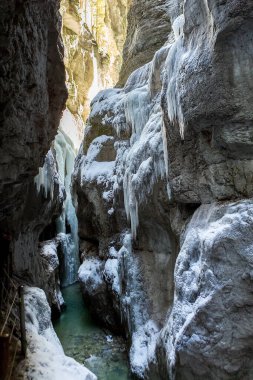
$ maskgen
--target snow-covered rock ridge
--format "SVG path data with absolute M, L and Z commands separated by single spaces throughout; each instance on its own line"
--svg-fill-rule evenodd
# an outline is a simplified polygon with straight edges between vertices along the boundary
M 129 75 L 124 88 L 101 91 L 93 100 L 83 143 L 76 160 L 73 187 L 77 197 L 77 212 L 83 262 L 79 274 L 84 293 L 92 306 L 93 313 L 105 324 L 125 331 L 132 341 L 130 353 L 131 367 L 138 377 L 148 379 L 239 379 L 247 380 L 252 376 L 253 362 L 247 353 L 251 340 L 250 323 L 244 322 L 251 307 L 250 293 L 251 250 L 253 179 L 253 166 L 252 135 L 253 131 L 252 90 L 253 77 L 251 68 L 252 48 L 252 3 L 246 0 L 221 2 L 217 0 L 198 2 L 193 0 L 156 2 L 166 7 L 172 27 L 165 36 L 166 43 L 155 54 L 152 60 Z M 131 29 L 130 33 L 133 47 L 143 40 Z M 239 326 L 234 340 L 233 331 L 235 323 Z M 144 2 L 142 12 L 147 12 Z
M 40 288 L 32 288 L 26 287 L 25 293 L 26 326 L 27 332 L 28 346 L 26 359 L 19 364 L 15 374 L 15 379 L 44 380 L 97 380 L 96 376 L 83 366 L 78 363 L 73 359 L 65 356 L 60 343 L 53 329 L 51 321 L 51 315 L 50 308 L 47 302 L 45 294 Z

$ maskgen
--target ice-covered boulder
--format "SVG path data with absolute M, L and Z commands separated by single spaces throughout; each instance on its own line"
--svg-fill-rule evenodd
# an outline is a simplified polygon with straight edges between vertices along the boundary
M 57 239 L 51 239 L 53 240 L 46 241 L 40 244 L 39 253 L 40 258 L 42 262 L 43 272 L 41 276 L 44 280 L 43 289 L 45 292 L 54 317 L 59 315 L 64 304 L 64 301 L 61 292 L 60 288 L 59 269 L 58 247 L 58 243 Z
M 252 270 L 253 260 L 253 200 L 239 202 L 208 205 L 201 206 L 194 214 L 182 238 L 182 244 L 175 267 L 175 300 L 168 321 L 161 333 L 157 350 L 158 364 L 157 368 L 163 368 L 162 362 L 167 364 L 168 373 L 171 379 L 180 379 L 199 380 L 204 378 L 212 380 L 219 379 L 225 380 L 238 379 L 247 380 L 253 377 L 253 365 L 251 351 L 253 340 L 253 322 L 251 316 L 253 309 L 252 286 L 253 274 Z M 159 378 L 163 379 L 168 378 L 161 372 Z

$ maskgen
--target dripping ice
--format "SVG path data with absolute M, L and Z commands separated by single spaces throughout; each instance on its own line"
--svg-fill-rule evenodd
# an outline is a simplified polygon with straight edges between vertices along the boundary
M 64 271 L 63 269 L 64 276 L 62 280 L 62 285 L 66 286 L 77 281 L 77 275 L 79 263 L 79 250 L 78 227 L 78 223 L 72 199 L 71 190 L 71 178 L 74 167 L 74 163 L 77 151 L 78 141 L 75 139 L 78 128 L 75 118 L 71 115 L 69 111 L 65 111 L 60 126 L 59 131 L 55 139 L 54 146 L 56 154 L 56 159 L 58 166 L 59 175 L 61 183 L 64 185 L 66 193 L 66 198 L 64 202 L 63 211 L 57 221 L 57 231 L 63 253 L 64 261 Z M 68 135 L 63 131 L 68 129 Z M 75 146 L 73 140 L 77 142 Z M 70 133 L 72 130 L 72 136 Z

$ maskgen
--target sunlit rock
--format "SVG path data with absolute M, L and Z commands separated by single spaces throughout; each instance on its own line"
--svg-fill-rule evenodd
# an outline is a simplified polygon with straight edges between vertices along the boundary
M 69 109 L 74 115 L 78 115 L 85 121 L 89 113 L 90 102 L 100 89 L 113 86 L 117 82 L 122 62 L 122 51 L 126 35 L 127 21 L 127 13 L 129 5 L 128 0 L 94 0 L 76 1 L 61 0 L 61 11 L 63 18 L 63 28 L 62 32 L 65 49 L 65 65 L 67 73 L 67 84 L 69 95 L 67 105 Z

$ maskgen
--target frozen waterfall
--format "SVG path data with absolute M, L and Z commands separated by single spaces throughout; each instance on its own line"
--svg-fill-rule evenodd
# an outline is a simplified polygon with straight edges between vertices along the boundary
M 61 281 L 62 286 L 66 286 L 72 284 L 77 281 L 77 275 L 79 264 L 79 252 L 78 229 L 78 223 L 71 195 L 71 176 L 73 171 L 75 158 L 77 152 L 76 135 L 79 128 L 74 117 L 66 110 L 63 116 L 58 133 L 55 139 L 54 146 L 56 154 L 56 159 L 58 166 L 58 170 L 61 183 L 64 185 L 66 193 L 66 199 L 65 199 L 62 213 L 57 220 L 57 236 L 59 240 L 63 257 L 61 261 L 62 268 L 61 272 L 62 276 Z M 67 127 L 67 133 L 64 133 Z

